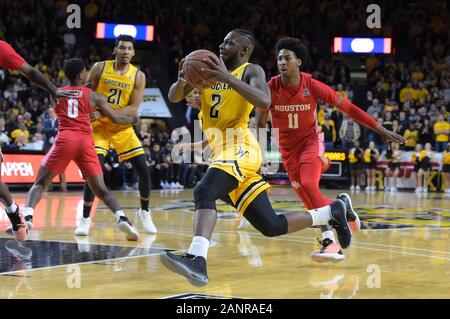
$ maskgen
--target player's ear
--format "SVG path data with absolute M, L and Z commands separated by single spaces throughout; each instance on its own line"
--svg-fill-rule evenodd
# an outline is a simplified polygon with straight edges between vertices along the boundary
M 298 65 L 299 69 L 300 68 L 302 64 L 302 60 L 301 59 L 297 59 Z
M 249 49 L 249 47 L 243 47 L 243 48 L 240 53 L 240 56 L 243 57 L 248 53 Z
M 113 54 L 116 55 L 117 53 L 116 47 L 114 47 Z

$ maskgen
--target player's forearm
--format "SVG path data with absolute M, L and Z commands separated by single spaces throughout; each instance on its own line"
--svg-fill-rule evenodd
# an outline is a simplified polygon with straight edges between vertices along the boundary
M 27 72 L 26 72 L 28 79 L 35 84 L 48 92 L 53 96 L 55 96 L 57 88 L 40 72 L 33 68 L 32 68 Z
M 266 110 L 270 107 L 271 101 L 270 94 L 265 92 L 242 81 L 231 75 L 230 75 L 228 83 L 231 87 L 256 107 L 261 109 Z
M 378 124 L 378 123 L 369 115 L 355 105 L 350 102 L 346 99 L 342 98 L 340 102 L 341 103 L 336 104 L 336 107 L 343 112 L 344 112 L 350 117 L 357 122 L 375 131 Z
M 259 110 L 257 110 L 256 113 L 256 118 L 257 124 L 259 128 L 266 128 L 267 124 L 268 116 L 268 112 L 263 111 Z
M 123 115 L 134 116 L 138 116 L 138 112 L 139 106 L 132 105 L 128 105 L 116 111 L 118 113 Z
M 183 100 L 184 98 L 184 87 L 178 84 L 180 83 L 177 81 L 171 85 L 170 90 L 169 88 L 168 98 L 171 103 L 177 103 Z

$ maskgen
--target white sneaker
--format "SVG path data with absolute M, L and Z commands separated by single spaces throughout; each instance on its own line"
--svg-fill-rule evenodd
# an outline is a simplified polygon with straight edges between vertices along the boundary
M 151 213 L 149 211 L 145 211 L 145 210 L 140 209 L 137 211 L 137 215 L 138 215 L 142 225 L 145 232 L 151 234 L 156 234 L 157 232 L 156 226 L 154 224 L 151 217 Z
M 386 191 L 384 192 L 390 192 L 391 188 L 388 186 L 387 187 L 386 186 L 384 190 Z
M 355 190 L 355 186 L 353 185 L 351 185 L 350 188 L 351 191 Z
M 238 228 L 239 229 L 243 229 L 247 228 L 250 224 L 250 222 L 243 216 L 241 216 L 240 220 L 241 220 L 239 225 Z
M 423 188 L 423 193 L 428 193 L 428 188 Z
M 393 192 L 398 192 L 398 189 L 395 187 L 391 187 L 390 191 Z
M 446 194 L 450 194 L 450 189 L 446 189 L 445 192 Z
M 423 192 L 423 188 L 421 187 L 417 187 L 415 190 L 416 193 L 422 193 Z
M 89 235 L 90 227 L 91 220 L 89 216 L 88 218 L 81 217 L 80 220 L 79 225 L 74 232 L 75 236 L 87 236 Z
M 90 247 L 90 242 L 88 237 L 75 237 L 75 239 L 77 243 L 79 252 L 90 252 L 91 246 Z
M 128 218 L 124 216 L 120 216 L 117 226 L 119 230 L 127 234 L 127 240 L 130 241 L 137 241 L 139 238 L 139 234 L 138 232 L 133 226 Z
M 376 186 L 371 186 L 371 191 L 376 191 Z
M 356 191 L 360 191 L 360 189 L 361 189 L 359 185 L 358 184 L 355 188 Z
M 176 188 L 180 189 L 184 189 L 184 186 L 182 185 L 178 182 L 176 182 L 175 185 Z

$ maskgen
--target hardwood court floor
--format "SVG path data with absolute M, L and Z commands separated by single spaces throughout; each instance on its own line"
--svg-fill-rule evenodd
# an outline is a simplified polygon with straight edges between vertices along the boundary
M 3 231 L 0 235 L 0 298 L 156 298 L 204 296 L 254 298 L 450 298 L 450 197 L 435 193 L 420 196 L 409 192 L 367 194 L 363 192 L 352 194 L 354 204 L 366 228 L 355 234 L 351 247 L 345 250 L 346 260 L 336 264 L 317 264 L 308 257 L 318 245 L 314 239 L 321 235 L 317 228 L 275 238 L 266 238 L 251 227 L 244 231 L 237 231 L 239 221 L 228 205 L 217 204 L 221 212 L 211 244 L 208 259 L 209 286 L 199 288 L 193 287 L 182 277 L 169 272 L 160 262 L 159 254 L 163 249 L 183 250 L 188 248 L 192 234 L 193 204 L 191 190 L 179 191 L 153 191 L 151 201 L 154 221 L 158 228 L 158 235 L 142 234 L 139 242 L 127 242 L 123 234 L 114 227 L 112 215 L 101 202 L 96 204 L 90 238 L 74 238 L 73 231 L 81 212 L 81 193 L 46 193 L 36 211 L 34 227 L 29 241 L 20 246 Z M 278 213 L 304 208 L 290 188 L 273 188 L 269 194 Z M 137 192 L 115 192 L 128 215 L 136 225 L 135 211 L 138 204 Z M 8 224 L 6 214 L 0 214 L 0 226 L 3 230 Z M 14 194 L 16 201 L 23 207 L 26 194 Z M 335 197 L 338 190 L 324 190 L 326 196 Z

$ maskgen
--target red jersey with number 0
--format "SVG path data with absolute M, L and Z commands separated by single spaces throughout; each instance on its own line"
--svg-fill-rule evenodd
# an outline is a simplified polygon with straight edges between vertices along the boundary
M 75 92 L 76 96 L 69 98 L 58 98 L 58 102 L 55 108 L 56 113 L 58 117 L 59 131 L 69 130 L 72 131 L 83 131 L 92 134 L 92 129 L 89 117 L 89 115 L 93 110 L 89 101 L 89 97 L 91 93 L 91 89 L 83 86 L 66 86 L 59 88 L 59 90 L 66 91 Z
M 0 68 L 2 68 L 12 70 L 16 70 L 20 68 L 24 63 L 25 62 L 23 58 L 19 55 L 16 52 L 9 44 L 3 41 L 0 41 Z

